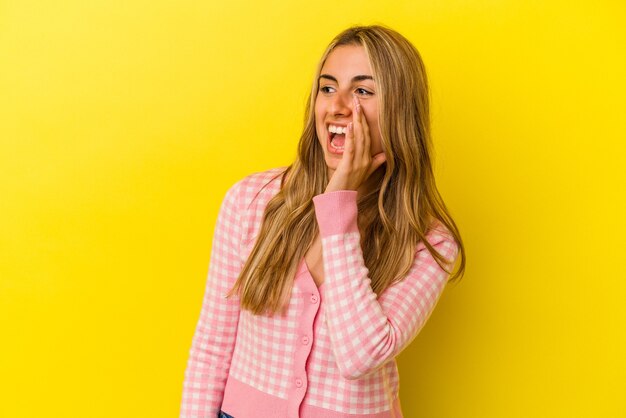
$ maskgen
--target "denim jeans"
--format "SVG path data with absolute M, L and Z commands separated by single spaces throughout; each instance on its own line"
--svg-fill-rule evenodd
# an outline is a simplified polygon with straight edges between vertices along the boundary
M 226 413 L 221 410 L 220 411 L 218 417 L 219 418 L 234 418 L 234 417 Z

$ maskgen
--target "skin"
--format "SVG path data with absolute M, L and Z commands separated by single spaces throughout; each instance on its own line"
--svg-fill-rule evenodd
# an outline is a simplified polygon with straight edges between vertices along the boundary
M 336 48 L 329 54 L 320 72 L 319 89 L 315 102 L 315 115 L 317 136 L 324 151 L 325 160 L 328 167 L 330 180 L 325 191 L 352 190 L 362 193 L 367 187 L 366 181 L 375 170 L 386 161 L 381 142 L 378 117 L 378 107 L 379 101 L 376 91 L 376 82 L 372 79 L 354 78 L 358 76 L 373 77 L 370 64 L 365 50 L 362 46 L 344 45 Z M 342 154 L 331 153 L 327 148 L 328 123 L 343 126 L 348 125 L 344 150 Z

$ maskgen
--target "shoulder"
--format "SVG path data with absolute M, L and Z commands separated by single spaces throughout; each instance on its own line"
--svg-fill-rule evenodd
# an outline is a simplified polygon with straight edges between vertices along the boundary
M 254 172 L 244 177 L 237 182 L 240 188 L 244 189 L 244 193 L 255 193 L 265 188 L 275 189 L 279 189 L 281 180 L 282 174 L 287 167 L 277 167 L 264 170 L 265 171 Z
M 266 196 L 274 196 L 280 189 L 282 175 L 287 167 L 277 167 L 252 173 L 245 176 L 236 181 L 227 191 L 227 195 L 236 197 L 240 207 L 248 207 L 256 197 L 261 195 Z
M 455 258 L 458 250 L 458 244 L 456 241 L 454 236 L 444 223 L 437 219 L 434 219 L 425 237 L 429 244 L 439 250 L 438 252 L 444 251 L 442 255 L 447 258 L 451 257 Z M 423 241 L 420 241 L 417 246 L 416 251 L 418 253 L 427 250 L 427 249 Z

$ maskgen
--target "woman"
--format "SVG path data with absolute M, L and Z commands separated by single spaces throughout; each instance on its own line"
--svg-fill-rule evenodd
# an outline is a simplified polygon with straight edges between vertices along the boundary
M 401 417 L 398 370 L 394 358 L 415 338 L 433 310 L 447 282 L 462 277 L 465 261 L 461 237 L 437 190 L 432 169 L 427 78 L 418 50 L 396 31 L 380 26 L 352 27 L 335 37 L 321 58 L 313 84 L 296 161 L 291 165 L 249 175 L 228 189 L 218 215 L 205 294 L 186 369 L 181 417 L 290 418 Z M 462 252 L 460 268 L 453 277 L 451 269 Z

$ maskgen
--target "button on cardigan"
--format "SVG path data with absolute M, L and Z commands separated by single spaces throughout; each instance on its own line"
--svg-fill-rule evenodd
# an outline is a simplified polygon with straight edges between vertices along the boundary
M 299 262 L 287 314 L 283 316 L 252 315 L 249 311 L 240 309 L 237 294 L 226 300 L 225 295 L 231 289 L 251 251 L 260 230 L 263 212 L 269 200 L 279 191 L 282 167 L 251 174 L 235 183 L 226 193 L 220 208 L 214 234 L 208 274 L 200 315 L 192 342 L 184 378 L 181 411 L 181 418 L 201 417 L 216 418 L 220 409 L 236 418 L 402 418 L 399 394 L 399 376 L 395 358 L 416 336 L 431 314 L 447 282 L 448 273 L 441 269 L 422 242 L 418 243 L 412 268 L 401 281 L 386 289 L 379 297 L 372 291 L 360 244 L 360 234 L 357 223 L 357 191 L 339 190 L 314 196 L 313 201 L 321 238 L 325 280 L 318 289 L 303 258 Z M 426 236 L 431 245 L 449 261 L 448 268 L 454 265 L 459 247 L 439 221 L 438 228 L 432 228 Z

